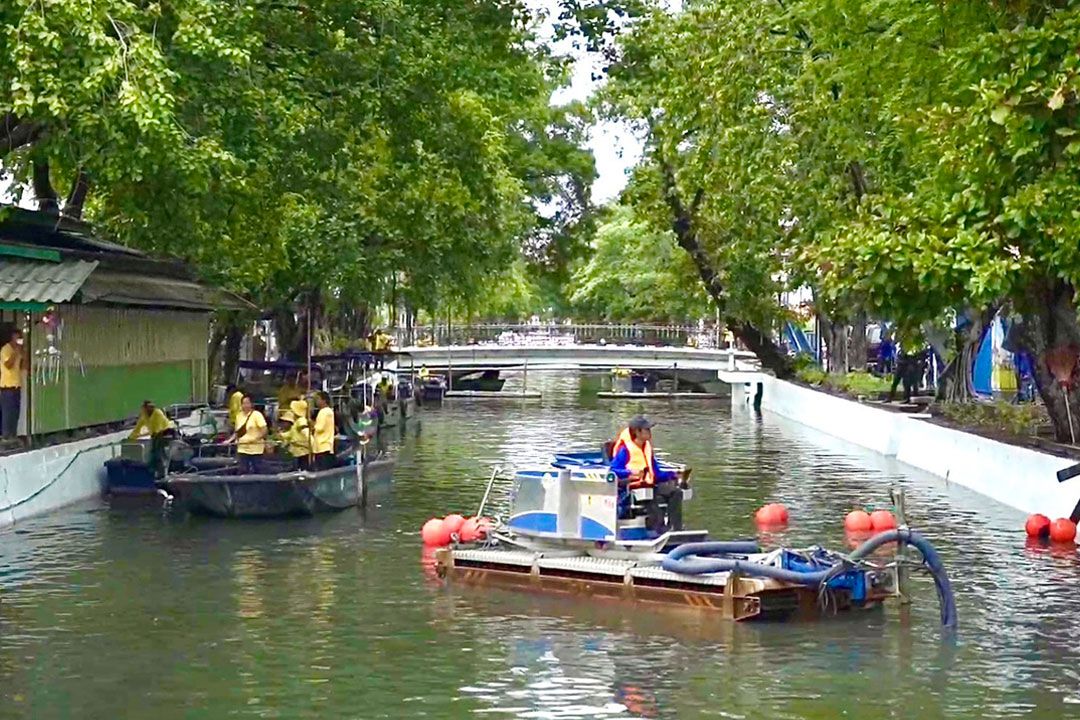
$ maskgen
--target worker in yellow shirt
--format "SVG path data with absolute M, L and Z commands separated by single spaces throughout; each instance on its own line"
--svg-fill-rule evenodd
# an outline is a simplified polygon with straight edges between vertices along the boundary
M 18 432 L 18 426 L 21 410 L 23 376 L 28 368 L 23 345 L 23 332 L 16 328 L 11 331 L 9 339 L 0 349 L 0 432 L 5 440 L 15 438 Z
M 226 387 L 226 393 L 230 427 L 235 430 L 237 419 L 241 412 L 243 394 L 236 385 L 231 384 Z
M 262 413 L 255 409 L 251 397 L 244 394 L 242 400 L 241 411 L 237 418 L 237 424 L 234 433 L 228 440 L 228 444 L 236 444 L 239 468 L 242 474 L 258 474 L 261 468 L 261 460 L 265 451 L 265 442 L 268 432 L 266 420 Z
M 308 406 L 305 400 L 293 400 L 290 405 L 289 409 L 282 413 L 282 420 L 286 422 L 288 426 L 281 435 L 281 440 L 284 444 L 289 455 L 301 469 L 308 469 L 309 463 L 309 458 L 312 454 L 311 431 L 308 415 Z
M 145 429 L 148 433 L 151 441 L 149 463 L 156 475 L 160 476 L 164 471 L 164 451 L 168 441 L 176 436 L 176 425 L 150 400 L 144 400 L 135 426 L 128 438 L 131 441 L 137 440 Z
M 316 415 L 313 434 L 314 469 L 323 470 L 333 468 L 336 464 L 334 449 L 334 444 L 336 433 L 334 412 L 330 405 L 330 399 L 327 393 L 320 391 L 315 395 L 315 400 L 318 411 Z

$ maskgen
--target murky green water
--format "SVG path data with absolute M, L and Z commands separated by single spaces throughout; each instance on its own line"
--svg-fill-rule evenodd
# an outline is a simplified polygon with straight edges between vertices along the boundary
M 0 717 L 51 718 L 542 718 L 803 718 L 1070 717 L 1080 716 L 1077 592 L 1080 570 L 1076 556 L 1025 549 L 1019 514 L 775 417 L 717 405 L 649 405 L 660 447 L 695 466 L 696 495 L 687 508 L 688 525 L 709 527 L 717 538 L 752 534 L 751 511 L 765 501 L 785 501 L 794 519 L 785 543 L 842 545 L 841 515 L 855 503 L 885 503 L 890 482 L 908 488 L 911 520 L 938 544 L 953 575 L 962 627 L 955 647 L 940 643 L 936 601 L 929 580 L 919 580 L 910 614 L 893 608 L 810 625 L 738 625 L 616 603 L 588 604 L 545 596 L 442 586 L 423 573 L 417 527 L 431 514 L 476 507 L 491 462 L 542 460 L 554 445 L 597 446 L 636 405 L 597 404 L 577 378 L 530 378 L 530 388 L 543 382 L 544 403 L 460 404 L 425 414 L 421 432 L 403 437 L 394 484 L 377 491 L 368 510 L 288 522 L 231 522 L 192 518 L 164 518 L 151 508 L 82 506 L 0 532 Z

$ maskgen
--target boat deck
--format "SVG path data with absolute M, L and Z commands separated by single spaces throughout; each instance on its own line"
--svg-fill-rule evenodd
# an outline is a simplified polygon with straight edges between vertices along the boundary
M 711 612 L 729 620 L 770 619 L 813 619 L 824 615 L 817 589 L 764 578 L 747 577 L 725 572 L 701 575 L 684 575 L 664 570 L 653 560 L 599 558 L 577 553 L 548 553 L 520 550 L 444 548 L 436 554 L 439 577 L 475 584 L 537 589 L 568 594 L 692 608 Z M 843 591 L 828 591 L 828 613 L 878 605 L 892 593 L 881 589 L 857 607 Z M 764 559 L 766 555 L 756 555 L 748 559 Z

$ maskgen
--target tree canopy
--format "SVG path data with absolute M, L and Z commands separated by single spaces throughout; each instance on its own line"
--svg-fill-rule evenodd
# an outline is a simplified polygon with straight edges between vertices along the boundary
M 690 259 L 677 245 L 673 233 L 657 229 L 648 223 L 635 218 L 630 208 L 618 205 L 599 227 L 589 254 L 574 271 L 568 289 L 570 302 L 575 316 L 617 323 L 681 323 L 709 316 L 711 312 L 707 298 Z
M 253 0 L 244 4 L 183 0 L 161 4 L 118 0 L 18 0 L 0 9 L 0 73 L 10 81 L 0 92 L 0 163 L 32 188 L 43 209 L 82 214 L 120 242 L 189 259 L 208 276 L 285 315 L 304 305 L 320 317 L 387 300 L 392 292 L 414 308 L 467 299 L 494 273 L 506 272 L 521 256 L 555 263 L 590 217 L 587 189 L 596 171 L 582 140 L 588 114 L 579 106 L 551 107 L 550 94 L 566 75 L 565 63 L 535 38 L 536 17 L 519 0 L 473 3 L 427 0 Z M 52 185 L 72 188 L 61 204 Z
M 820 312 L 849 318 L 853 309 L 877 313 L 913 328 L 959 309 L 990 310 L 1008 304 L 1024 317 L 1022 344 L 1040 358 L 1059 345 L 1080 345 L 1075 296 L 1080 270 L 1078 91 L 1080 87 L 1080 2 L 997 3 L 979 0 L 921 5 L 875 0 L 776 0 L 758 3 L 699 0 L 674 13 L 655 8 L 622 39 L 605 99 L 605 112 L 634 121 L 646 139 L 647 155 L 626 195 L 658 227 L 671 227 L 724 313 L 750 334 L 768 335 L 779 310 L 767 300 L 782 287 L 810 285 Z M 1061 432 L 1065 397 L 1043 362 L 1039 364 L 1039 386 Z M 776 360 L 766 343 L 763 360 Z

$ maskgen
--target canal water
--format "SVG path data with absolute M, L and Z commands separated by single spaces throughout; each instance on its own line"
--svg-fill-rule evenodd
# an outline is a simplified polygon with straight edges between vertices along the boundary
M 556 447 L 599 447 L 639 405 L 595 401 L 596 382 L 576 377 L 536 377 L 529 384 L 544 391 L 544 400 L 453 404 L 427 413 L 396 442 L 399 460 L 393 484 L 375 490 L 370 508 L 310 520 L 237 522 L 162 516 L 155 508 L 97 503 L 80 506 L 0 532 L 0 717 L 5 718 L 567 718 L 988 718 L 1080 716 L 1078 565 L 1076 553 L 1026 548 L 1018 513 L 787 421 L 725 404 L 646 404 L 660 449 L 694 466 L 695 496 L 686 508 L 687 525 L 710 528 L 715 538 L 753 535 L 752 511 L 765 501 L 785 501 L 793 518 L 789 531 L 766 542 L 843 546 L 842 517 L 854 505 L 887 504 L 890 484 L 906 488 L 911 521 L 937 544 L 951 572 L 958 600 L 960 629 L 956 643 L 942 642 L 934 590 L 928 579 L 915 579 L 911 611 L 892 608 L 810 624 L 731 624 L 688 613 L 656 611 L 624 604 L 441 585 L 424 571 L 417 529 L 431 515 L 476 508 L 492 463 L 541 461 Z

